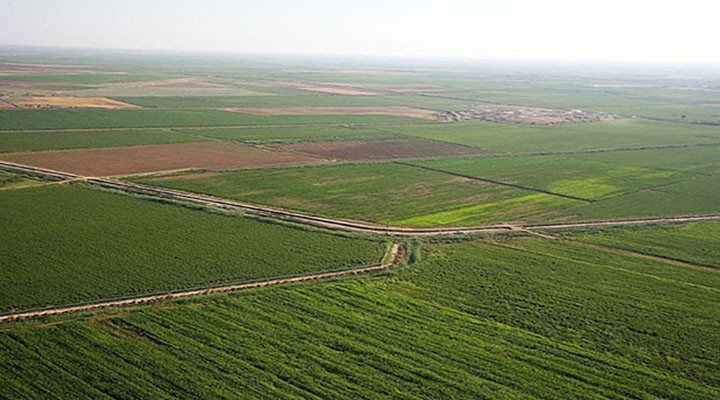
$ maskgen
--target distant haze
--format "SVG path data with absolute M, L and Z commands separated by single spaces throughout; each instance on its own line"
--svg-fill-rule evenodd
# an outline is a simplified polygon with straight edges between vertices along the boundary
M 303 54 L 473 58 L 484 59 L 518 59 L 634 61 L 647 62 L 720 63 L 720 0 L 693 0 L 675 1 L 653 0 L 454 0 L 439 1 L 407 0 L 321 0 L 299 1 L 262 0 L 256 1 L 206 0 L 0 0 L 0 44 L 159 50 L 175 50 Z

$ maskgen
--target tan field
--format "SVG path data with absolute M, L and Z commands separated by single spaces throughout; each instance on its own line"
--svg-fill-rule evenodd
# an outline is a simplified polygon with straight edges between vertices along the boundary
M 221 110 L 236 112 L 253 115 L 387 115 L 432 120 L 437 120 L 437 112 L 430 110 L 401 106 L 380 107 L 376 106 L 365 106 L 361 107 L 242 107 L 224 108 Z
M 23 107 L 34 108 L 101 108 L 108 109 L 131 108 L 137 108 L 137 106 L 127 103 L 103 97 L 73 97 L 51 96 L 37 96 L 29 98 L 19 99 L 15 102 Z

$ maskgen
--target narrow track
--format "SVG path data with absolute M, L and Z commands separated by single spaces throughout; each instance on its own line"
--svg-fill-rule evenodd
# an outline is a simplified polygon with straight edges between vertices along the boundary
M 236 291 L 303 282 L 332 279 L 340 277 L 362 275 L 383 271 L 400 265 L 404 257 L 405 248 L 398 244 L 392 244 L 387 262 L 372 266 L 352 269 L 311 273 L 289 277 L 237 283 L 220 286 L 214 286 L 175 291 L 136 297 L 122 298 L 104 301 L 90 302 L 86 303 L 24 311 L 10 314 L 0 315 L 0 322 L 15 321 L 71 313 L 91 311 L 111 307 L 131 306 L 169 300 Z
M 43 177 L 55 180 L 70 181 L 81 181 L 101 187 L 152 197 L 204 205 L 243 212 L 249 214 L 332 230 L 367 234 L 406 237 L 426 237 L 511 232 L 540 230 L 544 231 L 563 230 L 577 228 L 640 225 L 663 223 L 683 223 L 701 221 L 720 220 L 720 214 L 650 217 L 645 218 L 601 220 L 519 225 L 502 224 L 469 227 L 419 228 L 394 227 L 348 220 L 328 218 L 245 203 L 209 196 L 119 181 L 106 178 L 85 177 L 73 174 L 18 164 L 0 161 L 0 169 Z

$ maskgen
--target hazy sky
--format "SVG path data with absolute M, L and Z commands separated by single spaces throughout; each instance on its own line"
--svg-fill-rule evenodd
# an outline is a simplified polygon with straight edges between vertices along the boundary
M 250 1 L 238 0 L 0 0 L 0 44 L 146 49 L 229 51 L 276 53 L 345 54 L 502 59 L 558 59 L 581 60 L 701 62 L 720 63 L 720 0 L 448 0 L 444 1 L 406 0 L 319 0 L 297 1 L 265 0 Z

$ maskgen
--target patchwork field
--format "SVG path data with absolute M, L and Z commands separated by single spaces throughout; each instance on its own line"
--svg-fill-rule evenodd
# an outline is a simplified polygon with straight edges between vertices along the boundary
M 136 178 L 138 182 L 214 195 L 222 197 L 342 218 L 356 219 L 395 225 L 428 226 L 468 225 L 493 222 L 541 219 L 581 202 L 574 200 L 482 182 L 391 163 L 376 164 L 354 164 L 327 166 L 245 170 L 212 174 L 194 173 L 156 178 Z
M 117 191 L 5 164 L 0 179 L 0 399 L 236 398 L 281 399 L 715 399 L 720 398 L 720 133 L 720 94 L 716 68 L 444 61 L 196 54 L 0 48 L 0 160 L 95 176 L 115 176 Z M 258 218 L 240 212 L 133 192 L 123 181 L 189 191 L 307 214 L 303 217 L 268 211 Z M 180 291 L 189 297 L 81 311 L 62 306 Z M 300 274 L 304 280 L 210 295 L 186 290 Z M 67 314 L 20 316 L 16 312 L 56 306 Z M 347 220 L 389 225 L 360 235 Z M 533 223 L 577 222 L 561 229 L 541 229 Z M 661 221 L 691 213 L 703 222 Z M 622 218 L 613 228 L 582 222 Z M 513 224 L 470 232 L 465 226 Z M 383 263 L 383 269 L 359 272 L 355 268 Z M 316 274 L 327 270 L 343 271 L 343 277 Z
M 234 214 L 210 213 L 206 211 L 155 202 L 100 190 L 64 185 L 54 185 L 38 188 L 0 191 L 0 201 L 6 207 L 0 218 L 0 265 L 0 312 L 50 305 L 56 305 L 189 287 L 221 282 L 236 281 L 371 264 L 379 262 L 385 249 L 383 242 L 308 231 L 250 219 Z
M 667 169 L 663 170 L 586 160 L 583 156 L 543 156 L 527 157 L 520 156 L 516 157 L 494 157 L 414 162 L 418 165 L 455 173 L 501 181 L 596 201 L 625 193 L 654 188 L 683 181 L 695 176 L 691 174 Z
M 387 140 L 361 141 L 344 140 L 346 141 L 317 142 L 290 144 L 273 146 L 278 149 L 309 154 L 323 157 L 329 159 L 334 159 L 350 161 L 413 158 L 422 158 L 473 155 L 480 155 L 485 154 L 482 150 L 464 146 L 460 146 L 446 143 L 415 139 L 389 139 Z
M 137 146 L 94 149 L 24 153 L 12 153 L 1 156 L 8 161 L 89 176 L 123 175 L 192 168 L 197 169 L 206 168 L 254 167 L 272 165 L 318 163 L 320 159 L 301 155 L 278 152 L 236 144 L 212 142 L 203 142 L 199 143 L 189 143 Z

